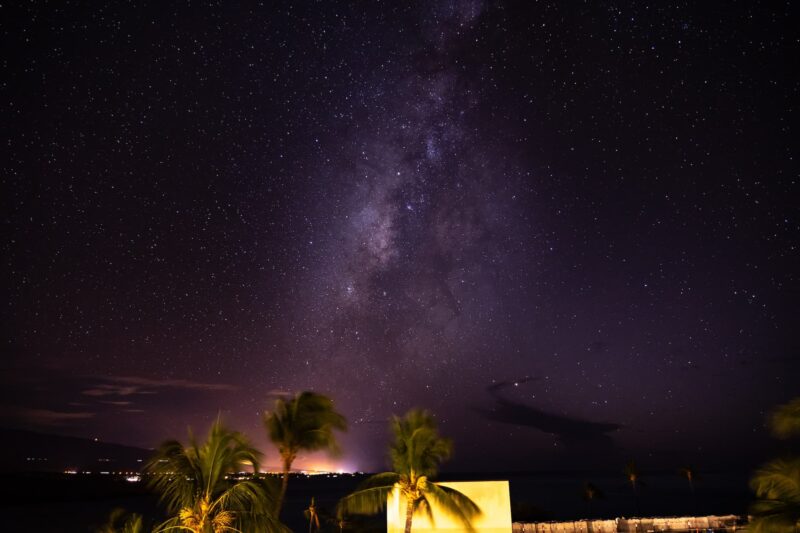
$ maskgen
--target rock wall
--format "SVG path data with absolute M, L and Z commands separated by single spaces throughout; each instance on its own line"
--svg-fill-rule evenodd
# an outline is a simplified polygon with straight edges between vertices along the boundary
M 640 533 L 670 531 L 698 532 L 719 531 L 735 531 L 742 528 L 745 524 L 741 517 L 735 515 L 713 516 L 699 517 L 636 518 L 619 518 L 611 520 L 586 520 L 566 522 L 513 523 L 513 533 Z

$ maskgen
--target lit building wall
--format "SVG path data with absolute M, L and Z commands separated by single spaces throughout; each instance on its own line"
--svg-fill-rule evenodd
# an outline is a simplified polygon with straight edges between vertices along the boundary
M 473 520 L 473 526 L 476 532 L 485 533 L 512 533 L 509 481 L 481 481 L 479 482 L 443 482 L 439 484 L 457 490 L 468 496 L 478 505 L 482 512 L 481 516 Z M 434 504 L 432 509 L 435 525 L 431 524 L 424 513 L 415 513 L 412 525 L 412 532 L 443 531 L 465 531 L 462 523 L 455 518 L 448 516 Z M 387 533 L 404 533 L 406 507 L 405 500 L 400 494 L 399 489 L 395 488 L 388 498 L 387 507 Z

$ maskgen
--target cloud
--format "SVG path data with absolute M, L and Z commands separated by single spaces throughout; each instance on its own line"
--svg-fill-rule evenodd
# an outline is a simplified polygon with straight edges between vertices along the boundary
M 67 412 L 44 409 L 21 409 L 16 413 L 19 418 L 31 423 L 42 426 L 63 426 L 75 421 L 94 418 L 95 413 L 91 412 Z
M 194 381 L 182 379 L 156 379 L 131 376 L 110 376 L 106 378 L 109 381 L 137 386 L 158 388 L 165 387 L 186 389 L 216 391 L 229 391 L 238 390 L 238 387 L 230 384 L 218 383 L 210 383 Z
M 139 393 L 139 388 L 137 387 L 112 385 L 106 384 L 98 384 L 96 387 L 82 391 L 83 395 L 95 397 L 100 397 L 112 395 L 123 396 L 127 396 Z
M 234 391 L 239 389 L 235 385 L 220 383 L 210 383 L 181 379 L 158 379 L 133 376 L 105 376 L 91 378 L 102 382 L 82 391 L 82 395 L 94 397 L 139 395 L 144 394 L 155 394 L 157 389 L 170 389 L 212 391 Z
M 525 378 L 515 382 L 500 382 L 486 388 L 495 400 L 495 405 L 490 409 L 480 410 L 484 417 L 490 420 L 525 427 L 531 427 L 546 433 L 554 435 L 566 443 L 606 441 L 610 438 L 608 434 L 616 431 L 622 427 L 620 424 L 608 422 L 596 422 L 547 412 L 532 406 L 507 399 L 502 394 L 503 389 L 533 380 L 533 378 Z
M 269 398 L 281 398 L 286 397 L 291 395 L 291 392 L 287 390 L 276 389 L 272 389 L 272 390 L 267 391 L 266 396 Z
M 92 433 L 117 434 L 124 438 L 127 428 L 147 424 L 141 428 L 143 436 L 153 431 L 152 426 L 172 416 L 186 405 L 213 401 L 213 408 L 217 410 L 216 397 L 233 393 L 224 392 L 239 390 L 234 385 L 186 379 L 160 379 L 120 373 L 114 375 L 74 374 L 32 362 L 28 368 L 10 367 L 8 360 L 0 360 L 0 372 L 4 385 L 0 388 L 0 426 L 84 436 Z

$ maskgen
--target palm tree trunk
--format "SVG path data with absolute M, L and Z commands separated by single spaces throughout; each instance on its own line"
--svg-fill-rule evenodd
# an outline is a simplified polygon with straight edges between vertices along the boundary
M 287 488 L 289 479 L 289 474 L 291 467 L 291 460 L 288 458 L 284 458 L 283 463 L 283 473 L 281 487 L 275 506 L 275 517 L 279 518 Z
M 405 526 L 405 533 L 411 533 L 413 513 L 414 508 L 413 502 L 410 498 L 407 503 L 406 517 Z

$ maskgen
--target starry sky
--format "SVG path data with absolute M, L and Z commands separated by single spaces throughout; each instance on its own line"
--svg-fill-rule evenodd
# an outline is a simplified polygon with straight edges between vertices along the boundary
M 595 2 L 450 0 L 425 2 L 177 3 L 14 3 L 2 5 L 3 68 L 2 249 L 4 279 L 0 389 L 0 424 L 150 447 L 191 427 L 202 430 L 219 414 L 267 450 L 267 465 L 277 464 L 259 418 L 280 394 L 310 389 L 329 394 L 351 422 L 341 459 L 302 457 L 298 466 L 375 470 L 384 462 L 388 417 L 419 405 L 431 409 L 455 444 L 454 468 L 523 470 L 547 467 L 617 465 L 630 456 L 664 466 L 689 459 L 705 465 L 758 453 L 766 439 L 762 421 L 769 408 L 798 394 L 798 219 L 797 106 L 798 7 L 790 2 Z

